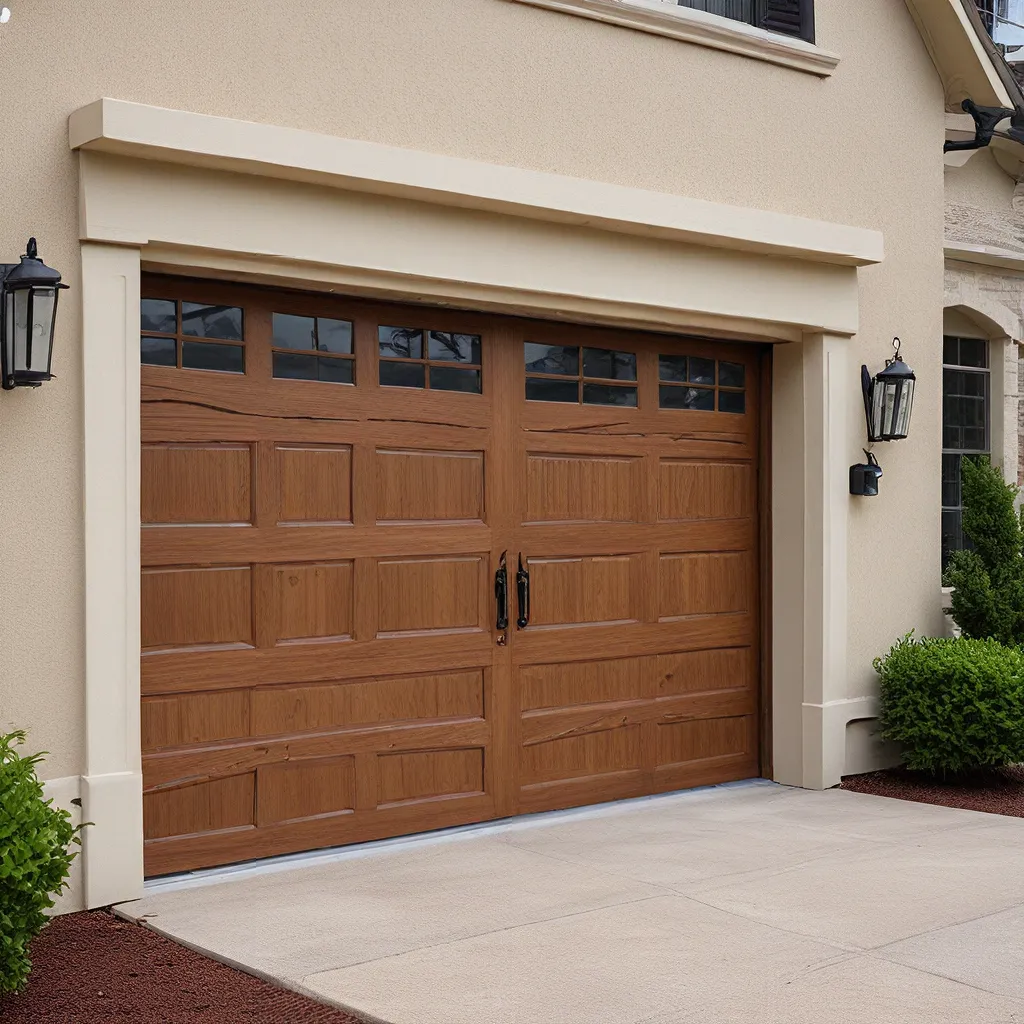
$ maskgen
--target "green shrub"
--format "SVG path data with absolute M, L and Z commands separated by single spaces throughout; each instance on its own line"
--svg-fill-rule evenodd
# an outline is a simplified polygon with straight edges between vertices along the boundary
M 885 657 L 875 660 L 874 666 L 881 678 L 881 715 L 883 735 L 902 744 L 905 764 L 912 769 L 940 775 L 964 773 L 976 769 L 1024 762 L 1024 653 L 1016 647 L 1007 647 L 994 640 L 932 638 L 915 640 L 911 634 L 898 641 Z
M 64 888 L 70 865 L 75 855 L 68 847 L 79 842 L 78 827 L 72 827 L 69 811 L 52 807 L 52 802 L 43 798 L 43 788 L 35 769 L 43 755 L 21 756 L 14 747 L 24 742 L 24 732 L 0 735 L 0 994 L 14 992 L 23 986 L 31 967 L 28 952 L 29 943 L 46 925 L 45 910 L 55 905 L 52 897 Z
M 963 529 L 974 549 L 952 553 L 943 581 L 954 589 L 951 601 L 952 615 L 965 637 L 993 638 L 1007 644 L 1024 644 L 1024 527 L 1015 507 L 1018 488 L 1003 481 L 1000 471 L 985 458 L 977 460 L 966 458 L 962 460 Z

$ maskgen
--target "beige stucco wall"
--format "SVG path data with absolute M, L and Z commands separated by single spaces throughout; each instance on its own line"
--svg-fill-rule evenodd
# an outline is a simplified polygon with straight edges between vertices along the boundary
M 878 369 L 896 333 L 920 379 L 912 438 L 880 453 L 886 474 L 880 498 L 851 502 L 849 530 L 849 672 L 829 697 L 859 697 L 874 690 L 870 660 L 902 631 L 938 629 L 938 393 L 942 295 L 942 88 L 906 8 L 897 0 L 817 0 L 818 42 L 843 58 L 833 77 L 824 79 L 734 55 L 500 0 L 424 0 L 418 4 L 385 5 L 353 0 L 311 0 L 301 5 L 259 0 L 102 0 L 19 5 L 0 31 L 0 95 L 29 97 L 9 106 L 0 128 L 2 249 L 15 257 L 29 232 L 38 235 L 43 255 L 73 285 L 60 318 L 54 382 L 39 391 L 0 395 L 0 514 L 5 525 L 0 579 L 4 656 L 0 661 L 0 721 L 29 727 L 33 744 L 53 751 L 44 771 L 55 778 L 80 772 L 83 761 L 81 368 L 79 345 L 76 158 L 67 148 L 67 115 L 103 95 L 444 153 L 874 228 L 885 233 L 886 262 L 860 272 L 861 332 L 848 346 L 848 461 L 858 461 L 863 434 L 856 369 L 863 360 Z M 897 528 L 905 562 L 879 587 L 875 555 Z
M 1014 181 L 997 163 L 990 149 L 986 148 L 976 152 L 961 166 L 946 166 L 944 172 L 945 191 L 947 202 L 951 204 L 963 204 L 975 209 L 999 216 L 1009 216 L 1014 190 Z

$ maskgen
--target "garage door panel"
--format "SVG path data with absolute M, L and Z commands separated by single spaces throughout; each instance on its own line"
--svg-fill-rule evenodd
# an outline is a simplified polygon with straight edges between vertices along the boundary
M 141 520 L 144 525 L 157 524 L 195 525 L 200 524 L 251 524 L 253 513 L 252 473 L 254 453 L 251 445 L 203 444 L 184 445 L 151 444 L 143 446 L 141 458 L 142 494 Z
M 526 456 L 525 523 L 556 522 L 611 522 L 636 523 L 643 517 L 642 459 L 638 457 L 530 452 Z
M 334 814 L 351 813 L 355 807 L 355 791 L 356 787 L 355 760 L 351 755 L 335 758 L 306 761 L 292 761 L 259 767 L 256 772 L 256 825 L 263 826 Z
M 704 519 L 731 519 L 752 517 L 755 505 L 754 474 L 749 463 L 703 462 L 673 459 L 662 459 L 659 466 L 659 520 L 664 521 Z
M 642 560 L 638 554 L 561 558 L 527 557 L 526 563 L 530 576 L 531 627 L 548 627 L 635 621 L 642 617 Z
M 277 480 L 277 522 L 290 524 L 311 523 L 349 523 L 352 518 L 352 449 L 350 445 L 307 445 L 278 443 L 274 445 Z
M 662 654 L 658 656 L 656 671 L 658 696 L 664 696 L 736 688 L 752 688 L 756 681 L 754 652 L 748 647 L 741 647 Z
M 392 560 L 382 560 L 378 566 L 378 636 L 403 633 L 427 633 L 433 631 L 480 630 L 485 628 L 485 611 L 482 591 L 487 566 L 483 556 Z
M 255 825 L 255 776 L 251 771 L 243 774 L 145 794 L 143 811 L 145 840 L 158 840 L 173 836 L 215 832 L 228 829 L 247 828 Z
M 749 551 L 756 543 L 756 521 L 751 518 L 719 521 L 692 521 L 685 523 L 627 525 L 610 523 L 574 523 L 571 530 L 551 524 L 529 524 L 522 526 L 519 532 L 524 556 L 539 557 L 561 556 L 575 557 L 600 553 L 619 554 L 654 548 L 674 553 L 738 550 Z
M 660 558 L 659 569 L 660 596 L 659 617 L 662 621 L 685 616 L 743 612 L 749 611 L 753 601 L 753 569 L 751 555 L 743 552 L 705 552 L 701 553 L 663 553 Z
M 651 696 L 649 659 L 635 657 L 598 661 L 573 661 L 560 664 L 523 666 L 519 675 L 520 705 L 522 712 L 612 701 L 636 700 Z
M 524 745 L 521 761 L 521 780 L 523 785 L 594 776 L 642 767 L 640 726 L 627 726 L 612 728 Z
M 267 567 L 272 578 L 276 628 L 273 632 L 273 643 L 332 639 L 348 639 L 352 636 L 355 598 L 353 561 L 342 562 L 281 565 Z
M 482 794 L 485 790 L 484 771 L 484 749 L 479 747 L 465 749 L 422 751 L 381 755 L 377 756 L 378 794 L 378 806 L 390 805 L 455 796 Z
M 421 720 L 440 720 L 456 718 L 482 718 L 484 713 L 484 672 L 476 671 L 365 680 L 297 687 L 291 686 L 267 687 L 252 691 L 252 736 L 264 736 L 357 726 Z
M 162 748 L 181 747 L 221 740 L 236 739 L 250 735 L 250 695 L 248 690 L 231 690 L 222 692 L 183 694 L 153 697 L 143 697 L 141 707 L 142 751 L 148 752 Z
M 193 647 L 232 644 L 251 645 L 253 641 L 252 614 L 252 574 L 249 566 L 225 566 L 206 568 L 190 567 L 167 569 L 147 569 L 143 571 L 141 590 L 143 650 Z
M 450 451 L 378 449 L 376 453 L 376 520 L 380 523 L 401 523 L 457 521 L 464 522 L 482 521 L 484 517 L 485 468 L 483 451 Z

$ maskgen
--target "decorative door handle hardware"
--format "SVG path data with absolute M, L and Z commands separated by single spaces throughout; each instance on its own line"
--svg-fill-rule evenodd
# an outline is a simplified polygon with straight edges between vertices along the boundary
M 516 624 L 518 629 L 523 629 L 529 624 L 530 614 L 529 573 L 523 566 L 521 552 L 518 557 L 518 570 L 516 574 L 516 582 L 519 614 Z
M 508 629 L 508 591 L 506 551 L 500 556 L 499 567 L 495 573 L 496 622 L 495 627 L 497 631 L 502 632 Z

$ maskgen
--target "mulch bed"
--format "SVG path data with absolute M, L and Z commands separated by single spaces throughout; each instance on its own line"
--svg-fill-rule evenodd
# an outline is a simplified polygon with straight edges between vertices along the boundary
M 979 772 L 956 780 L 939 780 L 927 775 L 900 768 L 844 777 L 840 788 L 858 792 L 950 807 L 988 812 L 1009 816 L 1024 817 L 1024 765 Z
M 361 1024 L 356 1017 L 275 986 L 200 955 L 139 925 L 121 920 L 105 910 L 59 916 L 49 924 L 31 946 L 33 969 L 25 992 L 14 996 L 0 996 L 0 1020 L 5 1024 L 75 1024 L 82 1022 L 135 1022 L 149 1024 Z

